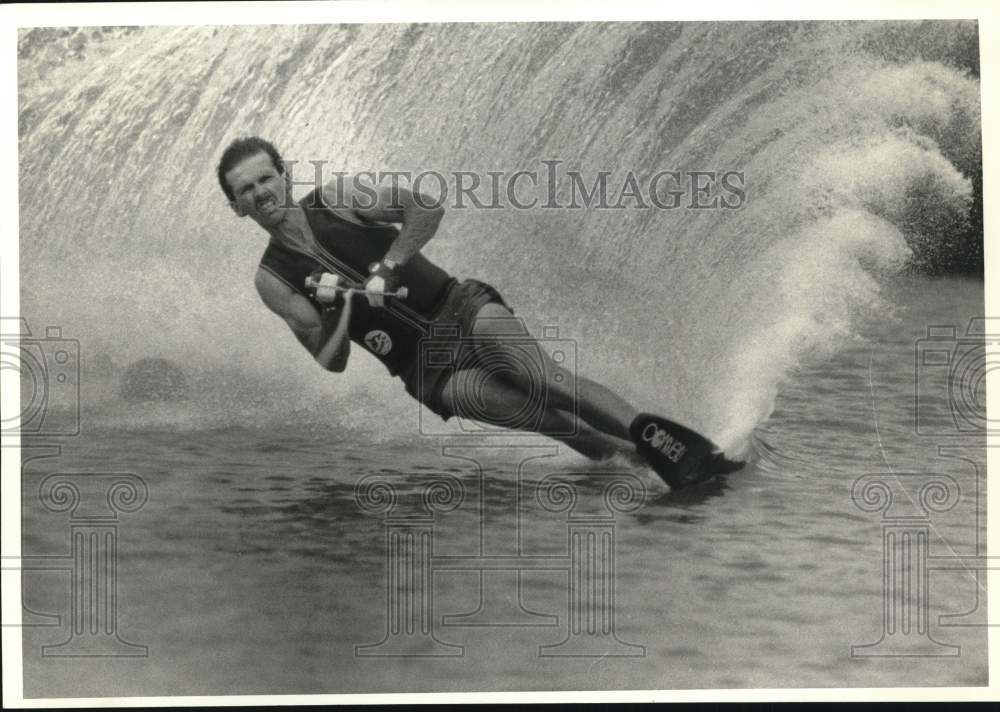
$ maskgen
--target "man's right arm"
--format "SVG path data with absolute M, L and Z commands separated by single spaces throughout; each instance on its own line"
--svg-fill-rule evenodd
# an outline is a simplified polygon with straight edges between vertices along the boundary
M 338 330 L 336 321 L 325 324 L 319 313 L 310 301 L 266 270 L 260 268 L 255 277 L 255 286 L 266 306 L 283 319 L 291 329 L 299 341 L 318 361 L 322 354 L 324 362 L 331 352 L 330 344 L 331 336 L 339 335 L 339 343 L 333 351 L 328 363 L 321 362 L 322 366 L 330 371 L 341 372 L 345 369 L 350 349 L 350 343 L 346 335 L 346 328 Z

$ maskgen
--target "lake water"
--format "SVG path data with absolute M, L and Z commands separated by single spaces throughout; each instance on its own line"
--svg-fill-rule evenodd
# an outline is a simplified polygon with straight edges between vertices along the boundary
M 888 483 L 898 500 L 917 499 L 919 487 L 943 473 L 959 486 L 944 512 L 926 512 L 931 557 L 975 556 L 985 535 L 985 511 L 976 507 L 986 461 L 983 438 L 954 428 L 923 436 L 914 428 L 915 375 L 932 405 L 922 415 L 933 428 L 949 398 L 938 373 L 916 372 L 914 354 L 929 325 L 956 324 L 959 338 L 982 308 L 981 282 L 912 278 L 897 282 L 891 297 L 898 308 L 893 320 L 879 320 L 832 358 L 796 374 L 781 392 L 773 415 L 757 428 L 750 467 L 697 489 L 672 494 L 650 471 L 620 462 L 592 463 L 536 437 L 406 436 L 368 443 L 359 435 L 281 427 L 89 427 L 56 458 L 27 462 L 24 475 L 25 551 L 55 555 L 69 552 L 69 517 L 41 507 L 37 487 L 51 473 L 132 472 L 146 483 L 149 499 L 141 509 L 119 515 L 117 634 L 127 642 L 149 646 L 146 658 L 45 658 L 40 648 L 68 639 L 70 573 L 42 571 L 25 574 L 25 604 L 35 611 L 64 615 L 61 627 L 24 629 L 25 694 L 59 696 L 768 687 L 979 685 L 987 680 L 984 598 L 974 562 L 929 572 L 928 632 L 918 633 L 914 592 L 909 644 L 935 639 L 956 657 L 852 657 L 852 647 L 877 642 L 883 633 L 883 513 L 862 510 L 852 499 L 852 483 L 865 474 Z M 606 548 L 590 562 L 614 561 L 613 571 L 570 567 L 570 531 Z M 432 539 L 430 557 L 388 546 L 388 531 Z M 356 656 L 356 647 L 385 640 L 391 604 L 400 633 L 374 652 L 394 652 L 404 657 Z M 392 486 L 397 502 L 388 512 L 373 511 L 380 492 L 357 489 L 376 481 Z M 102 496 L 107 480 L 78 478 L 84 499 Z M 610 510 L 604 496 L 610 481 L 631 489 Z M 405 574 L 389 596 L 388 564 L 426 573 Z M 434 482 L 451 483 L 451 495 L 422 501 Z M 927 511 L 901 502 L 885 517 Z M 958 339 L 948 346 L 960 354 L 978 342 Z M 560 495 L 572 491 L 576 505 L 560 512 Z

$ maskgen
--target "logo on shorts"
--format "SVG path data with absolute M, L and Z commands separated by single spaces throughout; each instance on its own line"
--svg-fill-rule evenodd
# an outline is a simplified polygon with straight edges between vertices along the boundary
M 392 342 L 391 338 L 385 331 L 379 330 L 372 330 L 365 335 L 364 340 L 367 347 L 375 354 L 380 356 L 388 354 L 392 348 Z

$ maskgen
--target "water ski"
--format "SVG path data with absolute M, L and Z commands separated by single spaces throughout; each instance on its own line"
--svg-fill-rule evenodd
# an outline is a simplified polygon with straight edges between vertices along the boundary
M 729 460 L 711 441 L 692 430 L 662 417 L 644 413 L 637 416 L 630 427 L 630 435 L 639 452 L 667 484 L 674 490 L 704 481 L 717 474 L 724 474 L 744 467 L 745 462 Z

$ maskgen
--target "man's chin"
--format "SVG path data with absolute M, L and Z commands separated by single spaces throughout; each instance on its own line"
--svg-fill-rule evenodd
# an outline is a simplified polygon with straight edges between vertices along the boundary
M 285 216 L 283 211 L 279 209 L 272 213 L 263 213 L 255 212 L 252 217 L 260 226 L 266 228 L 275 227 L 283 221 Z

